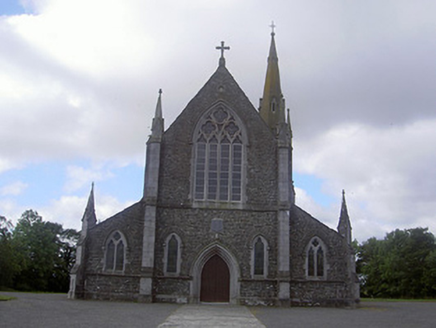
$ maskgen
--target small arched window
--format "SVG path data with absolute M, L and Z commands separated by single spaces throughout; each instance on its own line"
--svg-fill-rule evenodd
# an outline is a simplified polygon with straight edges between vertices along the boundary
M 234 114 L 223 105 L 218 105 L 201 119 L 194 135 L 194 173 L 193 192 L 194 200 L 199 201 L 241 202 L 243 198 L 244 142 L 244 134 L 240 124 Z
M 180 271 L 181 253 L 181 241 L 178 235 L 173 233 L 168 236 L 165 243 L 165 254 L 164 258 L 165 274 L 172 275 L 178 275 Z
M 112 272 L 116 272 L 116 271 L 120 272 L 124 271 L 125 260 L 126 242 L 124 237 L 119 231 L 115 231 L 108 239 L 106 244 L 105 261 L 105 271 Z
M 254 238 L 252 246 L 252 276 L 255 277 L 264 278 L 267 276 L 268 266 L 268 245 L 266 239 L 261 236 L 258 236 Z
M 275 98 L 274 98 L 271 103 L 271 110 L 274 114 L 276 110 L 276 102 Z
M 310 242 L 307 251 L 307 267 L 306 271 L 308 279 L 321 279 L 325 278 L 325 253 L 322 241 L 318 237 L 314 237 Z

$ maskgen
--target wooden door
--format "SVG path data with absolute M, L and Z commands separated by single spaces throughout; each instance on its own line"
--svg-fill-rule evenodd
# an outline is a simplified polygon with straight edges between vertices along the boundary
M 224 260 L 218 255 L 214 255 L 206 263 L 203 268 L 201 276 L 201 286 L 200 301 L 205 302 L 229 302 L 230 286 L 230 275 L 228 267 Z

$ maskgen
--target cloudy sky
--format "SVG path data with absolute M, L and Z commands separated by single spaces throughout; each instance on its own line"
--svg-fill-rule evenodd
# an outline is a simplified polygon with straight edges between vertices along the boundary
M 92 180 L 95 184 L 97 217 L 102 220 L 139 200 L 142 192 L 145 142 L 149 133 L 159 88 L 163 88 L 163 109 L 167 128 L 217 68 L 219 55 L 215 48 L 223 39 L 232 49 L 226 53 L 227 66 L 256 108 L 262 93 L 270 38 L 270 24 L 274 19 L 283 93 L 291 112 L 294 136 L 294 170 L 298 204 L 332 228 L 336 228 L 340 208 L 341 190 L 345 189 L 354 237 L 361 241 L 373 236 L 380 237 L 397 228 L 427 227 L 436 234 L 436 1 L 378 0 L 357 1 L 335 0 L 224 0 L 218 1 L 182 0 L 2 0 L 0 6 L 0 214 L 15 222 L 26 209 L 35 209 L 47 220 L 61 223 L 66 228 L 79 228 Z

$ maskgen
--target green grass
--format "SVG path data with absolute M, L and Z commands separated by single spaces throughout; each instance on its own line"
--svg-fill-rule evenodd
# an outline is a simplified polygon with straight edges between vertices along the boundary
M 14 297 L 3 295 L 0 294 L 0 301 L 7 301 L 16 299 L 16 297 Z
M 381 298 L 361 298 L 360 300 L 363 302 L 436 302 L 436 299 L 399 299 Z

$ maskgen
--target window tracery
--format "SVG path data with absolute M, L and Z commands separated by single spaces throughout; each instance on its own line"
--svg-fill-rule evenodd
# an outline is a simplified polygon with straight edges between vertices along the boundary
M 307 252 L 307 274 L 308 278 L 321 279 L 325 277 L 325 255 L 324 248 L 321 241 L 316 237 L 314 237 L 309 244 Z
M 222 105 L 218 105 L 213 111 L 209 112 L 203 120 L 195 138 L 194 196 L 194 200 L 207 201 L 241 202 L 242 198 L 243 152 L 244 143 L 243 132 L 234 115 Z
M 125 239 L 119 231 L 115 231 L 110 237 L 107 242 L 106 246 L 105 259 L 105 271 L 112 272 L 120 271 L 124 271 L 125 259 L 126 244 Z

